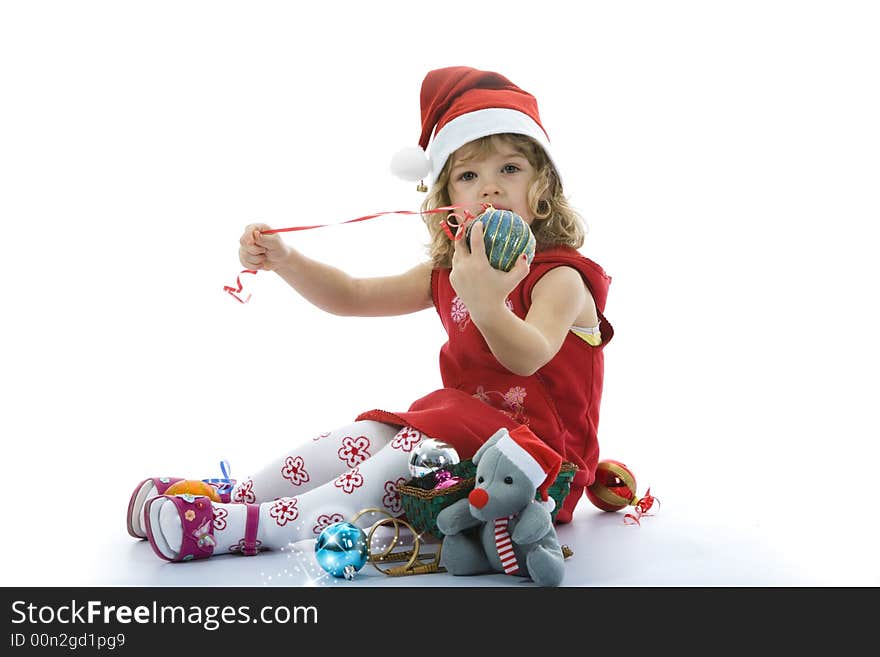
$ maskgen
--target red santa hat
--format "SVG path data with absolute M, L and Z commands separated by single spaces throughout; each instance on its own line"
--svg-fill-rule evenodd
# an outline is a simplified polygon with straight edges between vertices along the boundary
M 464 144 L 479 138 L 495 134 L 514 133 L 528 136 L 540 144 L 552 161 L 549 139 L 541 123 L 535 97 L 517 86 L 505 77 L 497 73 L 460 66 L 431 70 L 423 80 L 420 97 L 422 130 L 418 145 L 400 150 L 392 159 L 391 170 L 395 175 L 406 180 L 427 182 L 429 187 L 435 181 L 450 155 Z
M 523 472 L 534 485 L 540 496 L 542 501 L 549 506 L 551 511 L 555 505 L 555 500 L 548 498 L 548 488 L 555 480 L 560 470 L 562 458 L 558 453 L 541 440 L 526 425 L 521 425 L 508 433 L 497 441 L 496 446 L 519 469 Z

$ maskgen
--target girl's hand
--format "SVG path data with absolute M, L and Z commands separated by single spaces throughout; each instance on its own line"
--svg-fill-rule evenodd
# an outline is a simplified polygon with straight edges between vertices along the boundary
M 259 223 L 247 225 L 240 239 L 239 259 L 244 268 L 255 270 L 273 270 L 287 258 L 291 250 L 283 241 L 278 234 L 265 235 L 260 232 L 271 229 L 268 225 Z
M 473 320 L 477 323 L 488 314 L 502 310 L 506 311 L 505 302 L 507 297 L 526 276 L 530 268 L 526 257 L 520 257 L 514 267 L 508 273 L 494 268 L 489 263 L 483 240 L 483 226 L 481 221 L 476 221 L 471 231 L 470 240 L 473 246 L 469 253 L 464 238 L 455 241 L 450 282 L 458 296 L 467 308 Z M 458 228 L 460 235 L 466 228 L 466 224 Z

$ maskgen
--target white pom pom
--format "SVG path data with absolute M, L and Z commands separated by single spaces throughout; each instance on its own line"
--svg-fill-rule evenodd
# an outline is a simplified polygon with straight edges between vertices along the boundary
M 397 152 L 392 158 L 390 167 L 393 174 L 402 179 L 415 182 L 424 179 L 430 171 L 430 163 L 423 149 L 417 146 L 405 148 Z

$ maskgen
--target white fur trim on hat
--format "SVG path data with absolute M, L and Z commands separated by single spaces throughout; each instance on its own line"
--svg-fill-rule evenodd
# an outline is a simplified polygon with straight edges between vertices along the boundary
M 538 461 L 525 449 L 518 443 L 507 433 L 497 441 L 496 445 L 513 463 L 517 468 L 523 472 L 534 485 L 536 489 L 542 484 L 547 477 L 547 473 Z
M 553 163 L 549 141 L 543 129 L 528 115 L 517 110 L 505 108 L 490 108 L 474 111 L 464 114 L 450 121 L 435 135 L 429 145 L 430 173 L 426 180 L 429 187 L 434 183 L 447 160 L 454 151 L 469 142 L 479 138 L 495 134 L 508 133 L 522 134 L 530 137 L 539 143 Z

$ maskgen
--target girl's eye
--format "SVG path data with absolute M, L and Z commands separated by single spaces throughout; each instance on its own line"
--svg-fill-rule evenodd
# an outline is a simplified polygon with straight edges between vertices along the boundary
M 508 164 L 503 167 L 503 171 L 506 173 L 514 173 L 520 170 L 516 165 L 510 164 Z
M 459 176 L 459 180 L 468 181 L 473 180 L 473 178 L 477 175 L 473 172 L 469 171 L 463 173 Z

